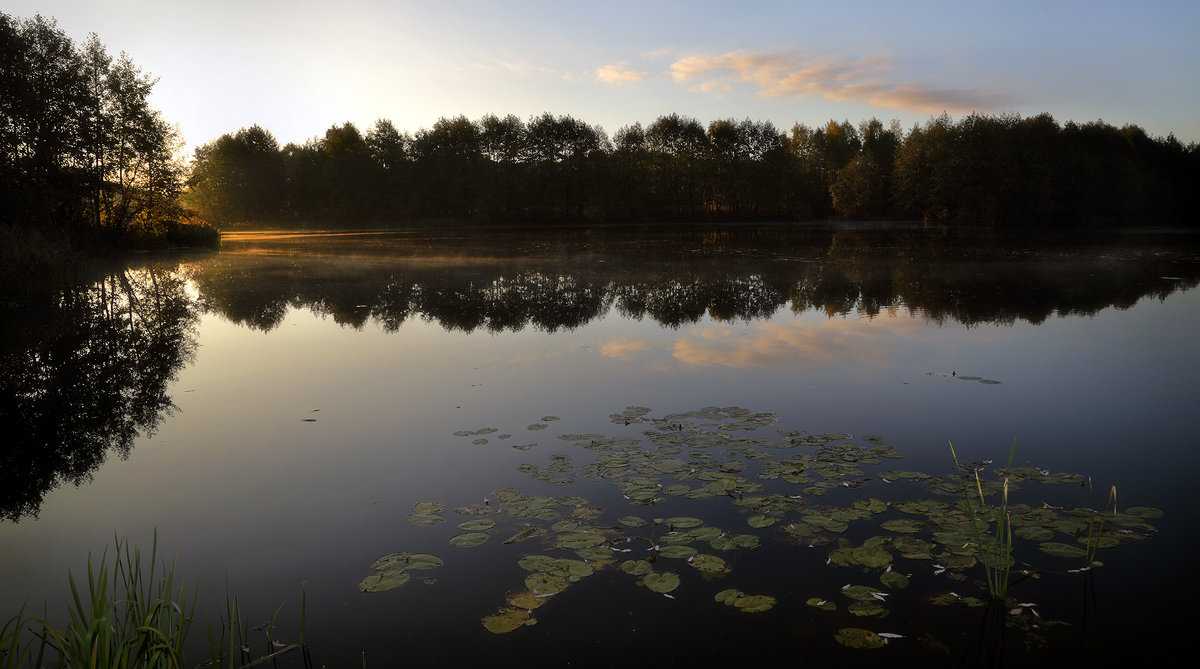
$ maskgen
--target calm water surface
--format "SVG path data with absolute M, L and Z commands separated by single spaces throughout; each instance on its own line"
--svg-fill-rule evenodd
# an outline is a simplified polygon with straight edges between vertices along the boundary
M 949 441 L 965 460 L 1005 460 L 1015 439 L 1015 464 L 1091 476 L 1095 486 L 1024 484 L 1015 499 L 1029 505 L 1100 506 L 1114 484 L 1120 505 L 1163 509 L 1147 538 L 1105 549 L 1088 598 L 1077 560 L 1048 556 L 1032 541 L 1018 542 L 1016 558 L 1049 574 L 1014 585 L 1014 598 L 1039 605 L 1040 627 L 1008 630 L 1003 664 L 1028 664 L 1063 657 L 1160 656 L 1183 629 L 1197 511 L 1195 415 L 1200 364 L 1195 348 L 1200 260 L 1194 237 L 1175 234 L 1118 234 L 1082 244 L 1066 237 L 1018 241 L 906 228 L 615 228 L 226 235 L 220 253 L 149 259 L 97 270 L 95 279 L 47 298 L 5 306 L 3 337 L 4 460 L 0 460 L 0 605 L 13 614 L 25 599 L 54 608 L 67 597 L 66 578 L 119 535 L 148 546 L 154 531 L 189 581 L 201 584 L 202 606 L 224 603 L 226 582 L 252 620 L 265 619 L 282 603 L 279 626 L 294 631 L 305 583 L 314 662 L 331 666 L 440 665 L 578 666 L 738 662 L 918 659 L 936 666 L 982 662 L 979 632 L 985 609 L 931 603 L 938 594 L 979 595 L 980 567 L 935 574 L 934 560 L 894 557 L 893 569 L 912 575 L 912 586 L 889 594 L 887 618 L 854 617 L 839 590 L 847 583 L 879 586 L 880 568 L 826 564 L 838 544 L 859 546 L 899 510 L 852 522 L 848 531 L 798 541 L 779 528 L 807 513 L 864 499 L 957 501 L 908 479 L 887 483 L 878 473 L 891 469 L 951 474 Z M 759 548 L 718 551 L 730 573 L 707 579 L 681 559 L 660 558 L 653 568 L 681 576 L 673 599 L 651 591 L 614 565 L 573 584 L 534 612 L 538 625 L 495 636 L 480 626 L 528 576 L 515 562 L 529 552 L 576 557 L 538 538 L 506 545 L 502 541 L 534 520 L 499 516 L 487 542 L 471 549 L 447 545 L 467 516 L 453 512 L 507 486 L 527 495 L 578 496 L 603 511 L 590 523 L 632 535 L 616 519 L 700 516 L 710 525 L 759 536 Z M 780 430 L 845 435 L 831 444 L 888 445 L 904 455 L 832 482 L 829 492 L 758 476 L 770 463 L 817 449 L 682 449 L 674 456 L 796 500 L 778 525 L 754 530 L 732 496 L 699 499 L 663 494 L 653 506 L 632 504 L 623 487 L 585 467 L 606 454 L 558 437 L 572 434 L 641 439 L 666 424 L 642 421 L 709 407 L 774 413 L 774 423 L 727 434 L 779 442 Z M 363 593 L 357 587 L 378 557 L 399 551 L 435 553 L 446 562 L 394 591 Z M 846 650 L 833 641 L 844 626 L 905 635 L 877 651 Z M 727 587 L 777 598 L 774 609 L 753 615 L 713 601 Z M 445 522 L 426 528 L 406 518 L 417 501 L 443 502 Z M 648 543 L 613 543 L 620 560 L 648 556 Z M 835 613 L 805 605 L 812 596 L 839 603 Z

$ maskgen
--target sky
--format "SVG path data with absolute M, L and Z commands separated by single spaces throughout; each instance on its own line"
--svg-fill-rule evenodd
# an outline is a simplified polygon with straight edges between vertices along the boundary
M 1156 137 L 1173 133 L 1184 143 L 1200 141 L 1200 1 L 1133 2 L 1108 0 L 815 2 L 795 1 L 584 2 L 530 0 L 495 2 L 344 0 L 5 0 L 0 10 L 15 17 L 48 16 L 79 44 L 93 31 L 114 55 L 124 51 L 147 73 L 159 78 L 151 103 L 182 130 L 187 149 L 257 123 L 272 132 L 281 145 L 321 136 L 330 126 L 350 121 L 364 131 L 383 117 L 412 134 L 444 117 L 514 114 L 524 120 L 546 112 L 574 117 L 614 134 L 621 127 L 675 112 L 707 123 L 726 118 L 771 121 L 783 132 L 799 122 L 814 127 L 831 121 L 899 120 L 906 128 L 944 112 L 956 119 L 970 113 L 1052 114 L 1059 122 L 1103 120 L 1114 125 L 1137 124 Z

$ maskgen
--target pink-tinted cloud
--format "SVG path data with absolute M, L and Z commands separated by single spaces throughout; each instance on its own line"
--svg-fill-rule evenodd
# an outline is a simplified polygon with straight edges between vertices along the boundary
M 614 65 L 606 65 L 599 68 L 595 71 L 595 76 L 596 80 L 602 83 L 610 85 L 619 85 L 633 82 L 642 81 L 648 77 L 648 73 L 631 70 L 622 63 Z
M 740 368 L 795 367 L 807 364 L 840 361 L 882 362 L 895 354 L 900 340 L 908 336 L 906 332 L 912 322 L 904 319 L 893 321 L 875 320 L 868 326 L 857 320 L 834 319 L 820 323 L 807 323 L 802 321 L 762 323 L 748 333 L 729 327 L 710 327 L 692 331 L 676 340 L 673 351 L 674 359 L 684 364 Z
M 639 351 L 647 350 L 649 346 L 646 342 L 626 337 L 615 337 L 601 344 L 600 349 L 601 354 L 607 357 L 617 359 L 628 359 L 632 353 Z
M 716 55 L 694 55 L 678 59 L 671 66 L 670 75 L 678 83 L 688 85 L 690 90 L 721 95 L 738 87 L 749 88 L 761 97 L 785 97 L 800 98 L 819 96 L 835 101 L 859 101 L 875 107 L 928 113 L 986 111 L 1000 109 L 1011 103 L 1001 94 L 966 88 L 935 87 L 920 81 L 905 80 L 892 75 L 896 67 L 887 57 L 844 58 L 836 57 L 816 57 L 787 52 L 763 52 L 735 51 Z

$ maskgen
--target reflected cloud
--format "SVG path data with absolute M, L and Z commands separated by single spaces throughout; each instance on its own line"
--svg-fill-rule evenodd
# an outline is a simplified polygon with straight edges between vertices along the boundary
M 736 89 L 736 85 L 751 86 L 761 98 L 790 97 L 799 99 L 811 96 L 820 96 L 835 101 L 862 101 L 872 106 L 930 113 L 983 111 L 1000 108 L 1013 102 L 1001 95 L 972 89 L 937 88 L 915 81 L 902 81 L 888 75 L 896 67 L 890 58 L 880 56 L 863 58 L 817 57 L 789 52 L 764 52 L 734 51 L 716 55 L 695 55 L 678 59 L 671 65 L 670 74 L 678 84 L 690 84 L 689 90 L 721 96 Z
M 595 71 L 595 77 L 598 82 L 610 85 L 621 85 L 627 83 L 641 81 L 648 78 L 648 73 L 636 71 L 630 69 L 623 63 L 612 65 L 606 65 L 599 68 Z
M 627 337 L 615 337 L 601 344 L 600 351 L 605 357 L 624 360 L 628 359 L 631 354 L 638 351 L 648 350 L 649 346 L 646 342 Z
M 897 348 L 900 341 L 909 337 L 908 331 L 916 326 L 914 319 L 892 319 L 878 318 L 870 321 L 839 319 L 816 323 L 803 321 L 762 323 L 748 332 L 732 327 L 708 327 L 689 332 L 675 342 L 673 354 L 677 361 L 690 365 L 723 366 L 733 368 L 777 367 L 794 367 L 812 363 L 825 363 L 835 361 L 851 361 L 877 364 L 890 358 Z

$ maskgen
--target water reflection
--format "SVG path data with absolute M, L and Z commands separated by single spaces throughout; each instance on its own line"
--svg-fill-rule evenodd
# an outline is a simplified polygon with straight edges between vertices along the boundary
M 166 391 L 170 382 L 194 352 L 197 312 L 174 265 L 118 270 L 93 283 L 68 288 L 6 308 L 0 343 L 0 468 L 0 518 L 16 521 L 25 516 L 36 516 L 45 495 L 61 483 L 84 483 L 112 451 L 125 458 L 139 435 L 150 434 L 174 406 Z
M 200 289 L 205 308 L 247 327 L 268 331 L 280 326 L 289 307 L 304 308 L 357 330 L 372 321 L 393 332 L 410 319 L 433 321 L 450 331 L 519 331 L 528 327 L 547 332 L 575 329 L 614 311 L 626 319 L 649 319 L 672 329 L 708 318 L 724 322 L 763 320 L 785 307 L 797 314 L 813 310 L 829 315 L 911 313 L 933 321 L 984 324 L 1040 323 L 1052 315 L 1092 315 L 1107 307 L 1128 308 L 1144 297 L 1161 298 L 1200 283 L 1195 252 L 1143 237 L 1121 236 L 1080 246 L 1054 240 L 954 239 L 921 231 L 748 229 L 722 230 L 687 229 L 675 235 L 637 230 L 514 232 L 485 231 L 430 235 L 376 235 L 297 238 L 236 238 L 225 241 L 227 253 L 195 266 L 191 276 Z

